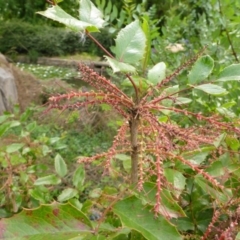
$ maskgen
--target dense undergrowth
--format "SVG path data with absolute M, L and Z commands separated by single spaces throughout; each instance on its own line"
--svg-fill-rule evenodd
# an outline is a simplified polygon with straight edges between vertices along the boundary
M 83 64 L 79 65 L 82 80 L 90 85 L 94 90 L 87 91 L 83 89 L 58 93 L 50 97 L 45 109 L 39 116 L 32 118 L 30 109 L 18 118 L 7 114 L 1 116 L 0 137 L 5 144 L 1 145 L 2 197 L 1 205 L 3 209 L 1 213 L 4 218 L 18 212 L 10 219 L 1 219 L 5 239 L 20 235 L 12 226 L 17 223 L 28 228 L 19 236 L 46 237 L 46 233 L 52 239 L 109 239 L 122 240 L 137 239 L 170 240 L 190 239 L 194 240 L 231 239 L 239 239 L 240 215 L 239 174 L 240 124 L 239 119 L 240 67 L 238 61 L 239 49 L 235 47 L 239 31 L 231 22 L 217 20 L 225 18 L 219 1 L 212 1 L 199 9 L 186 14 L 185 3 L 179 8 L 170 8 L 173 17 L 166 15 L 164 20 L 169 22 L 158 31 L 159 25 L 150 15 L 154 9 L 146 13 L 142 9 L 143 5 L 132 5 L 131 11 L 137 20 L 123 17 L 125 24 L 117 26 L 119 30 L 111 53 L 91 34 L 104 26 L 104 21 L 98 9 L 89 0 L 81 0 L 80 20 L 67 15 L 53 0 L 53 6 L 40 14 L 51 19 L 56 20 L 81 33 L 82 41 L 87 37 L 95 42 L 106 55 L 105 57 L 112 70 L 109 75 L 117 84 L 100 75 Z M 101 4 L 103 12 L 115 9 L 114 5 Z M 197 53 L 195 49 L 208 43 L 210 45 Z M 194 26 L 195 36 L 192 31 L 183 29 Z M 198 40 L 195 46 L 193 39 Z M 235 12 L 239 7 L 237 2 Z M 190 18 L 191 24 L 186 23 Z M 21 211 L 22 207 L 29 208 Z

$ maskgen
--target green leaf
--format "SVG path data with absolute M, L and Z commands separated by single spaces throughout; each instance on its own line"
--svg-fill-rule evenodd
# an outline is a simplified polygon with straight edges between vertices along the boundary
M 217 111 L 218 112 L 225 117 L 232 118 L 236 117 L 236 114 L 233 112 L 223 107 L 220 107 L 216 108 Z
M 8 146 L 7 147 L 6 149 L 7 153 L 12 153 L 20 150 L 24 145 L 24 143 L 14 143 Z
M 138 19 L 128 25 L 119 32 L 116 39 L 116 44 L 115 51 L 116 57 L 118 61 L 131 64 L 135 64 L 140 60 L 143 58 L 145 50 L 146 42 L 146 38 L 144 33 L 139 24 L 139 23 Z
M 29 194 L 35 199 L 39 201 L 41 203 L 45 203 L 45 196 L 44 192 L 39 188 L 37 187 L 33 189 L 31 189 L 29 190 Z
M 187 98 L 183 97 L 178 97 L 176 98 L 174 103 L 177 105 L 187 104 L 193 101 L 192 100 L 192 99 Z
M 0 137 L 11 128 L 21 125 L 22 124 L 18 121 L 9 121 L 11 122 L 6 122 L 0 125 Z
M 17 214 L 10 218 L 0 219 L 0 225 L 4 226 L 1 230 L 1 239 L 8 240 L 21 240 L 23 239 L 42 240 L 46 239 L 51 240 L 61 240 L 72 239 L 76 237 L 82 237 L 78 239 L 88 236 L 88 239 L 92 239 L 93 235 L 90 233 L 91 229 L 91 223 L 83 213 L 76 208 L 69 204 L 61 204 L 54 202 L 53 204 L 47 205 L 41 205 L 40 207 L 33 209 L 24 209 L 21 213 Z
M 146 39 L 146 43 L 145 50 L 143 58 L 142 66 L 142 70 L 144 73 L 146 68 L 147 68 L 149 61 L 151 53 L 151 37 L 149 24 L 148 22 L 149 18 L 146 14 L 142 19 L 143 19 L 142 25 L 142 29 L 145 35 Z
M 85 176 L 85 172 L 84 165 L 81 164 L 76 170 L 74 173 L 72 181 L 73 181 L 73 184 L 77 189 L 82 190 L 84 186 Z
M 87 0 L 80 0 L 80 9 L 79 7 L 80 20 L 84 22 L 88 23 L 98 28 L 102 28 L 104 23 L 102 12 L 96 8 L 94 4 L 91 1 Z M 88 27 L 87 29 L 89 30 Z
M 198 84 L 207 78 L 211 73 L 213 69 L 214 65 L 214 60 L 208 55 L 200 57 L 197 61 L 196 61 L 188 75 L 188 80 L 190 84 Z
M 6 122 L 2 124 L 0 126 L 0 138 L 10 127 L 10 122 Z
M 1 116 L 0 117 L 0 124 L 1 124 L 9 118 L 12 116 L 10 115 L 3 115 Z
M 225 172 L 224 166 L 223 165 L 221 161 L 216 161 L 212 163 L 211 163 L 210 167 L 208 167 L 205 171 L 209 173 L 211 176 L 216 177 L 222 176 Z
M 240 64 L 233 64 L 229 66 L 223 69 L 223 70 L 219 75 L 217 80 L 215 81 L 230 81 L 234 80 L 239 81 L 240 79 Z
M 130 172 L 131 168 L 131 157 L 128 155 L 122 154 L 118 154 L 114 157 L 117 159 L 121 161 L 122 161 L 123 167 L 125 171 Z
M 168 182 L 172 183 L 173 189 L 173 194 L 178 198 L 184 189 L 185 188 L 186 180 L 186 179 L 181 172 L 177 171 L 173 169 L 167 168 L 165 168 L 164 171 L 164 175 L 166 178 Z
M 70 188 L 66 188 L 66 190 L 65 188 L 59 196 L 58 195 L 58 200 L 59 202 L 63 202 L 68 200 L 76 196 L 77 196 L 78 192 L 77 190 Z
M 143 235 L 146 239 L 151 240 L 158 240 L 169 239 L 180 240 L 182 239 L 180 235 L 177 231 L 175 227 L 162 216 L 155 218 L 153 213 L 151 211 L 151 206 L 143 206 L 140 200 L 134 196 L 133 196 L 120 201 L 119 201 L 114 205 L 113 210 L 114 213 L 119 216 L 123 225 L 129 228 L 137 231 Z
M 114 59 L 107 56 L 104 57 L 108 60 L 107 61 L 115 74 L 117 72 L 134 73 L 136 71 L 135 67 L 132 66 L 132 65 L 125 63 L 119 61 Z
M 140 92 L 148 89 L 151 84 L 148 81 L 148 80 L 139 76 L 131 76 L 131 78 L 137 87 L 139 88 Z M 132 84 L 128 78 L 126 78 L 126 80 L 125 78 L 121 84 L 121 86 L 126 87 L 130 87 L 128 86 L 132 87 Z
M 65 25 L 73 30 L 78 32 L 83 31 L 85 31 L 88 27 L 92 27 L 91 31 L 98 31 L 98 29 L 90 23 L 81 21 L 73 17 L 67 13 L 62 9 L 58 6 L 56 5 L 54 6 L 53 6 L 44 11 L 38 12 L 37 13 L 55 21 L 57 21 Z
M 97 188 L 93 189 L 93 190 L 89 192 L 89 197 L 92 198 L 99 198 L 100 197 L 102 193 L 102 189 L 100 188 Z
M 168 190 L 164 188 L 163 188 L 160 194 L 161 197 L 161 201 L 160 212 L 162 216 L 173 218 L 183 217 L 186 216 L 183 210 L 179 205 L 175 199 L 173 198 L 172 193 Z M 147 182 L 143 185 L 144 190 L 143 192 L 139 194 L 139 198 L 141 198 L 142 202 L 149 205 L 154 206 L 156 202 L 156 195 L 157 191 L 155 183 Z
M 162 81 L 166 76 L 166 64 L 164 62 L 160 62 L 158 63 L 152 68 L 148 71 L 148 77 L 147 77 L 150 82 L 155 85 Z
M 228 93 L 227 90 L 219 86 L 212 84 L 205 84 L 197 86 L 196 86 L 193 88 L 201 90 L 207 93 L 215 96 L 226 95 Z
M 208 193 L 209 194 L 215 199 L 219 200 L 220 202 L 225 203 L 229 201 L 232 196 L 232 193 L 230 192 L 224 191 L 224 193 L 223 193 L 212 187 L 211 188 L 211 184 L 200 175 L 197 175 L 195 178 L 195 182 L 201 187 L 203 191 Z M 226 188 L 225 190 L 227 190 Z
M 240 147 L 240 143 L 238 139 L 235 137 L 235 138 L 231 136 L 227 136 L 226 140 L 226 144 L 232 149 L 230 150 L 237 151 L 238 151 Z
M 55 170 L 60 177 L 64 177 L 67 173 L 68 172 L 66 163 L 65 162 L 61 156 L 62 155 L 58 154 L 55 157 L 54 162 L 55 160 Z
M 56 185 L 61 183 L 61 179 L 59 178 L 55 175 L 47 175 L 49 176 L 42 177 L 37 179 L 34 183 L 34 185 Z
M 213 145 L 217 148 L 220 146 L 226 137 L 226 135 L 228 134 L 224 133 L 222 134 L 215 139 L 213 143 Z

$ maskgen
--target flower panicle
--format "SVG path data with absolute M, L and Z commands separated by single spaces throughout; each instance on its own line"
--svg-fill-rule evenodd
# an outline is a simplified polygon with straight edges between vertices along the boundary
M 122 96 L 127 99 L 129 99 L 129 97 L 118 88 L 110 81 L 104 77 L 100 75 L 92 69 L 87 66 L 83 64 L 79 64 L 79 69 L 81 73 L 81 79 L 89 84 L 93 87 L 99 90 L 101 90 L 105 92 L 112 93 L 118 96 Z

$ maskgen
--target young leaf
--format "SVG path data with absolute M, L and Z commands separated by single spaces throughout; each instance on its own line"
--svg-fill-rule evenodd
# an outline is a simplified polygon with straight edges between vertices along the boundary
M 166 74 L 166 64 L 164 62 L 160 62 L 158 63 L 152 68 L 148 71 L 148 80 L 155 85 L 160 82 L 165 78 Z
M 73 184 L 77 189 L 82 190 L 85 179 L 85 170 L 83 165 L 80 165 L 76 170 L 74 173 L 72 181 L 73 181 Z
M 229 66 L 223 69 L 224 70 L 220 73 L 218 78 L 217 81 L 225 81 L 240 80 L 240 64 L 233 64 Z
M 61 183 L 61 179 L 59 178 L 55 175 L 47 175 L 49 176 L 42 177 L 37 179 L 34 183 L 34 185 L 56 185 Z
M 177 105 L 187 104 L 193 101 L 192 100 L 192 99 L 187 98 L 183 97 L 178 97 L 176 98 L 174 103 Z
M 38 12 L 37 13 L 55 21 L 57 21 L 65 25 L 73 30 L 78 32 L 83 31 L 89 27 L 91 27 L 90 31 L 94 32 L 98 31 L 98 28 L 94 26 L 90 23 L 81 21 L 73 17 L 67 13 L 62 9 L 58 6 L 57 5 L 53 6 L 44 11 Z
M 8 146 L 7 147 L 6 149 L 7 153 L 12 153 L 17 151 L 21 149 L 24 145 L 23 143 L 14 143 Z
M 201 90 L 209 94 L 217 96 L 222 95 L 226 95 L 228 93 L 227 90 L 219 86 L 212 84 L 202 84 L 204 85 L 200 85 L 193 88 Z
M 80 20 L 84 22 L 88 23 L 98 28 L 102 28 L 104 23 L 104 20 L 101 18 L 103 17 L 101 11 L 97 9 L 93 3 L 91 1 L 87 0 L 80 0 L 80 9 L 79 7 Z
M 208 77 L 211 73 L 213 69 L 214 65 L 214 60 L 208 55 L 204 56 L 203 56 L 196 61 L 191 70 L 189 73 L 188 78 L 190 84 L 196 84 L 200 83 Z
M 141 233 L 146 239 L 157 240 L 169 239 L 180 240 L 182 239 L 180 235 L 177 231 L 175 227 L 162 216 L 155 218 L 153 213 L 151 211 L 151 207 L 147 206 L 143 206 L 141 201 L 134 196 L 133 196 L 120 201 L 119 201 L 114 205 L 113 210 L 115 214 L 119 216 L 123 225 L 131 229 L 134 229 Z M 125 210 L 128 209 L 128 211 Z
M 60 177 L 64 177 L 67 173 L 68 172 L 66 163 L 65 162 L 61 156 L 62 155 L 58 154 L 55 157 L 54 162 L 55 160 L 55 170 Z
M 119 72 L 134 73 L 136 71 L 135 67 L 132 66 L 132 65 L 118 61 L 114 59 L 107 56 L 104 57 L 108 60 L 107 61 L 115 74 L 115 72 Z
M 78 191 L 74 189 L 70 188 L 66 188 L 66 190 L 65 188 L 59 196 L 58 195 L 58 200 L 59 202 L 63 202 L 68 200 L 74 197 L 78 194 Z
M 135 64 L 143 58 L 145 50 L 146 42 L 146 38 L 144 33 L 139 24 L 139 23 L 138 19 L 128 25 L 119 32 L 116 39 L 116 45 L 115 52 L 117 60 L 121 61 L 122 62 L 131 64 Z
M 150 28 L 148 22 L 149 18 L 146 14 L 143 18 L 142 29 L 144 33 L 146 38 L 146 42 L 145 51 L 143 58 L 142 67 L 143 72 L 145 72 L 146 67 L 147 68 L 151 53 L 151 41 Z

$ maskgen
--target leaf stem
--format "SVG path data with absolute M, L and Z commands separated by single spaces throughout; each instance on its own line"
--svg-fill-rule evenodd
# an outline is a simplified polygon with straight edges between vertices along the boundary
M 85 31 L 86 35 L 101 49 L 110 57 L 114 59 L 117 59 L 105 48 L 104 48 L 102 44 L 95 38 L 86 30 Z M 135 93 L 136 97 L 136 101 L 137 103 L 139 102 L 139 98 L 138 91 L 137 87 L 133 80 L 129 74 L 126 74 L 126 76 L 130 81 L 134 88 Z

